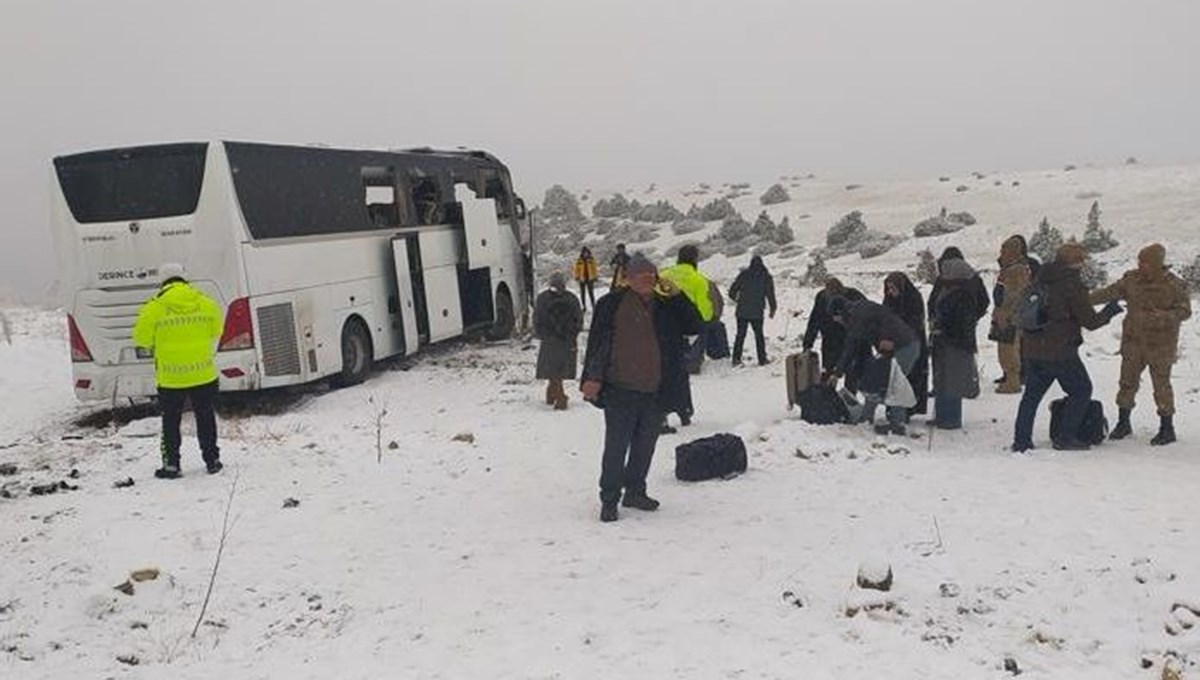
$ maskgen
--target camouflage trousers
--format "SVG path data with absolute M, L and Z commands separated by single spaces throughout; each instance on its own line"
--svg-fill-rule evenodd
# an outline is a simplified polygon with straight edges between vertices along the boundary
M 1005 382 L 998 387 L 1002 391 L 1018 392 L 1021 388 L 1021 355 L 1020 338 L 1019 333 L 1012 343 L 997 343 L 997 349 L 999 362 L 1005 377 Z
M 1119 408 L 1132 409 L 1136 406 L 1136 396 L 1140 385 L 1142 372 L 1149 368 L 1157 411 L 1159 416 L 1171 416 L 1175 414 L 1174 393 L 1170 378 L 1174 359 L 1164 359 L 1151 353 L 1141 350 L 1126 351 L 1123 347 L 1118 393 L 1116 401 Z

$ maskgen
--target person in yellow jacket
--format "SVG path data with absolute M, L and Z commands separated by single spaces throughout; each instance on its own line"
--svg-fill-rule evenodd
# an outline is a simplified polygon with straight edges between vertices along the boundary
M 132 335 L 136 346 L 153 352 L 160 409 L 162 414 L 161 467 L 154 473 L 157 478 L 172 479 L 180 477 L 180 423 L 185 402 L 190 399 L 196 423 L 198 439 L 208 474 L 215 474 L 223 468 L 219 455 L 214 403 L 218 388 L 218 375 L 214 360 L 216 347 L 223 330 L 223 317 L 220 307 L 208 296 L 187 283 L 182 265 L 169 262 L 160 268 L 161 290 L 140 308 Z
M 685 353 L 684 363 L 687 368 L 685 375 L 698 374 L 704 359 L 705 343 L 709 324 L 713 322 L 715 317 L 714 305 L 710 293 L 710 281 L 698 271 L 699 250 L 697 246 L 688 244 L 681 247 L 678 252 L 676 264 L 659 272 L 660 279 L 667 281 L 680 291 L 695 307 L 701 320 L 700 333 Z M 676 411 L 683 426 L 690 426 L 694 410 L 689 378 L 685 381 L 682 402 Z M 669 433 L 674 431 L 664 420 L 663 431 Z
M 579 284 L 581 302 L 583 311 L 586 312 L 589 298 L 594 309 L 595 301 L 594 287 L 598 277 L 598 265 L 589 248 L 585 246 L 581 250 L 579 257 L 575 260 L 573 271 L 574 279 Z

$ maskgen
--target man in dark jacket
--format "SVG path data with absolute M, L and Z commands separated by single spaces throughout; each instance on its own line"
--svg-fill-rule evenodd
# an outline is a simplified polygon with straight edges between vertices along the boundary
M 638 252 L 627 262 L 628 287 L 609 292 L 596 303 L 580 384 L 584 398 L 603 407 L 605 414 L 605 441 L 600 482 L 601 521 L 610 522 L 618 518 L 617 504 L 648 511 L 657 509 L 660 503 L 646 494 L 646 480 L 665 412 L 679 408 L 687 375 L 682 364 L 687 335 L 699 334 L 702 322 L 694 305 L 668 280 L 659 281 L 654 265 Z
M 565 290 L 565 276 L 558 271 L 550 275 L 549 290 L 544 291 L 537 297 L 534 316 L 534 332 L 540 343 L 536 369 L 536 380 L 547 380 L 546 403 L 556 410 L 566 410 L 568 402 L 563 380 L 575 379 L 577 358 L 577 336 L 582 328 L 583 312 L 579 299 Z
M 882 356 L 893 358 L 906 377 L 911 372 L 921 353 L 921 346 L 917 337 L 904 320 L 883 305 L 865 299 L 852 302 L 842 296 L 831 299 L 829 311 L 833 318 L 846 327 L 846 341 L 842 354 L 830 375 L 829 381 L 834 382 L 849 371 L 871 347 Z M 900 406 L 887 406 L 887 425 L 876 428 L 881 433 L 905 434 L 906 430 L 907 408 Z M 884 400 L 885 395 L 872 387 L 864 396 L 863 421 L 873 422 L 875 410 Z
M 885 278 L 883 305 L 889 309 L 906 322 L 917 338 L 921 351 L 912 369 L 907 374 L 916 398 L 916 404 L 908 410 L 909 416 L 927 413 L 929 390 L 929 361 L 930 357 L 926 326 L 926 304 L 920 292 L 904 272 L 893 272 Z
M 819 336 L 822 341 L 820 350 L 822 365 L 827 374 L 841 357 L 844 346 L 846 330 L 844 326 L 836 322 L 829 312 L 829 302 L 836 297 L 851 297 L 862 298 L 861 293 L 854 289 L 845 287 L 839 279 L 831 277 L 826 282 L 823 288 L 815 297 L 803 339 L 803 347 L 805 351 L 811 351 Z M 851 296 L 849 291 L 852 291 L 858 295 Z
M 1053 443 L 1054 448 L 1060 450 L 1085 450 L 1091 447 L 1077 438 L 1092 397 L 1093 386 L 1086 367 L 1079 356 L 1078 349 L 1083 344 L 1081 328 L 1095 330 L 1109 323 L 1114 316 L 1122 311 L 1117 303 L 1111 302 L 1098 314 L 1089 302 L 1088 292 L 1079 274 L 1087 255 L 1081 245 L 1070 241 L 1059 249 L 1055 262 L 1042 267 L 1032 285 L 1043 289 L 1046 301 L 1046 323 L 1040 330 L 1023 333 L 1021 348 L 1025 381 L 1025 387 L 1016 420 L 1012 448 L 1013 452 L 1023 452 L 1034 448 L 1032 434 L 1037 411 L 1045 393 L 1056 380 L 1066 394 L 1061 433 Z
M 739 273 L 729 290 L 730 297 L 736 301 L 737 330 L 733 352 L 732 362 L 735 366 L 741 364 L 742 354 L 748 326 L 752 328 L 755 336 L 757 358 L 760 366 L 768 363 L 763 328 L 764 313 L 769 306 L 769 317 L 774 318 L 777 308 L 773 278 L 765 266 L 760 256 L 754 255 L 748 268 Z

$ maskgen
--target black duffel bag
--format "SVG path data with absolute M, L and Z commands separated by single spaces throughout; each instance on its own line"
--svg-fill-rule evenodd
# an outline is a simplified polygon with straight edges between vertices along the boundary
M 1085 416 L 1079 431 L 1074 435 L 1078 441 L 1094 446 L 1103 443 L 1107 438 L 1109 429 L 1102 403 L 1096 400 L 1091 400 L 1087 408 Z M 1067 433 L 1063 432 L 1062 418 L 1066 402 L 1065 398 L 1055 399 L 1050 404 L 1050 432 L 1052 440 L 1056 442 L 1064 438 Z
M 675 472 L 676 478 L 682 481 L 700 481 L 709 479 L 729 477 L 746 471 L 748 462 L 745 444 L 740 437 L 727 433 L 721 433 L 676 446 L 675 450 L 676 460 Z
M 820 425 L 836 424 L 849 422 L 850 416 L 848 406 L 835 389 L 826 384 L 818 383 L 808 387 L 798 395 L 797 402 L 801 411 L 801 419 L 809 423 Z

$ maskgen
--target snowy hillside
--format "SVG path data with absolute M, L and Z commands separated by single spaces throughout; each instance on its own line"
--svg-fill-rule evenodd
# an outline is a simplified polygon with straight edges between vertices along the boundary
M 1141 246 L 1156 239 L 1168 246 L 1171 262 L 1190 263 L 1200 251 L 1196 221 L 1200 213 L 1200 167 L 1157 167 L 1133 164 L 1114 167 L 1086 167 L 1029 172 L 985 173 L 860 184 L 805 175 L 786 175 L 776 181 L 789 195 L 788 201 L 766 205 L 760 200 L 772 186 L 733 182 L 683 187 L 626 187 L 609 190 L 571 189 L 585 218 L 580 235 L 604 264 L 615 240 L 626 240 L 629 248 L 649 251 L 668 261 L 680 242 L 701 242 L 721 229 L 721 221 L 704 222 L 702 230 L 680 236 L 671 231 L 675 221 L 626 227 L 623 239 L 595 231 L 594 205 L 617 194 L 646 206 L 664 200 L 681 213 L 728 196 L 735 210 L 751 225 L 764 210 L 775 224 L 787 219 L 795 236 L 794 247 L 766 258 L 769 266 L 782 276 L 802 275 L 813 251 L 824 246 L 828 229 L 849 212 L 859 211 L 869 229 L 905 239 L 884 255 L 866 260 L 852 254 L 826 263 L 833 275 L 873 279 L 891 270 L 911 270 L 923 248 L 938 254 L 948 245 L 960 246 L 974 267 L 994 270 L 1000 242 L 1015 232 L 1031 236 L 1044 217 L 1067 237 L 1082 236 L 1091 204 L 1098 201 L 1103 228 L 1113 230 L 1121 244 L 1097 258 L 1115 271 L 1127 265 Z M 912 231 L 919 222 L 938 215 L 943 207 L 950 213 L 969 212 L 979 223 L 952 234 L 915 239 Z M 550 224 L 541 235 L 541 273 L 566 265 L 578 252 L 579 238 L 571 238 L 551 253 L 556 229 Z M 746 263 L 756 244 L 750 239 L 750 252 L 733 258 L 714 254 L 702 267 L 720 279 L 729 279 Z M 618 227 L 626 221 L 612 218 Z M 648 240 L 638 242 L 639 232 Z
M 220 419 L 225 472 L 207 477 L 185 418 L 184 479 L 167 483 L 151 477 L 158 462 L 157 419 L 76 424 L 98 408 L 74 403 L 62 316 L 53 312 L 6 308 L 12 343 L 0 339 L 0 552 L 0 677 L 9 678 L 715 678 L 1028 678 L 1052 680 L 1200 677 L 1200 521 L 1196 507 L 1200 320 L 1185 324 L 1176 382 L 1180 444 L 1156 450 L 1146 445 L 1156 423 L 1146 384 L 1131 439 L 1068 455 L 1049 449 L 1044 405 L 1031 456 L 1007 453 L 1018 398 L 986 393 L 965 405 L 965 430 L 935 433 L 918 420 L 912 438 L 881 438 L 858 426 L 811 427 L 786 409 L 781 362 L 745 370 L 712 361 L 695 381 L 696 423 L 660 440 L 649 489 L 664 505 L 653 515 L 626 509 L 612 526 L 596 522 L 602 414 L 574 396 L 566 413 L 551 412 L 533 375 L 536 347 L 523 341 L 442 347 L 346 390 L 312 389 L 228 410 Z M 783 312 L 767 323 L 770 354 L 777 359 L 797 347 L 813 291 L 794 282 L 831 224 L 856 209 L 871 228 L 910 238 L 877 259 L 850 255 L 827 263 L 877 297 L 883 273 L 915 266 L 917 250 L 956 244 L 979 266 L 991 263 L 1000 239 L 1017 230 L 1029 234 L 1044 215 L 1067 233 L 1081 232 L 1093 190 L 1120 246 L 1102 256 L 1117 271 L 1145 241 L 1164 240 L 1177 263 L 1200 250 L 1191 219 L 1200 212 L 1200 169 L 1129 167 L 845 187 L 818 179 L 783 182 L 792 200 L 765 208 L 777 223 L 786 215 L 805 253 L 789 260 L 771 254 Z M 750 470 L 730 481 L 684 484 L 673 479 L 674 446 L 722 430 L 740 433 L 749 445 Z M 1085 358 L 1111 418 L 1117 378 L 1119 329 L 1113 326 L 1089 335 Z M 912 227 L 944 206 L 980 220 L 955 235 L 912 240 Z M 856 573 L 891 566 L 896 586 L 886 594 L 857 588 Z M 667 199 L 683 212 L 720 194 L 626 193 L 644 203 Z M 199 619 L 231 498 L 229 532 L 210 603 Z M 717 256 L 701 265 L 726 282 L 746 258 Z M 733 202 L 750 223 L 758 214 L 764 185 Z M 685 240 L 664 223 L 649 245 L 662 254 Z M 986 344 L 979 363 L 987 378 L 998 374 L 993 350 Z

